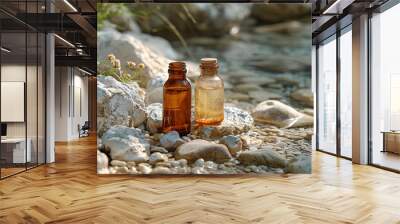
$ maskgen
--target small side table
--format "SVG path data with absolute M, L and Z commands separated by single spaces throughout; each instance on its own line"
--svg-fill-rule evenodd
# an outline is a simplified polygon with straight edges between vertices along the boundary
M 27 162 L 31 162 L 31 145 L 32 143 L 30 138 L 24 139 L 26 138 L 7 138 L 1 140 L 2 149 L 2 153 L 4 153 L 5 155 L 2 154 L 2 158 L 1 159 L 5 160 L 6 163 L 19 164 L 25 163 Z M 25 147 L 26 142 L 27 140 L 27 146 L 25 150 Z
M 383 151 L 381 152 L 389 152 L 393 153 L 400 154 L 400 131 L 385 131 L 380 133 L 383 133 Z

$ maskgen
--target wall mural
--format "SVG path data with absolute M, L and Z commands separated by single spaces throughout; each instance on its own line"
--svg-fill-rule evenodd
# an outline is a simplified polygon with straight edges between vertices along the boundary
M 98 5 L 98 81 L 97 85 L 98 135 L 97 174 L 131 174 L 135 175 L 170 174 L 256 174 L 311 173 L 311 141 L 313 130 L 313 95 L 311 91 L 311 4 L 196 3 L 178 4 L 166 4 L 104 3 Z

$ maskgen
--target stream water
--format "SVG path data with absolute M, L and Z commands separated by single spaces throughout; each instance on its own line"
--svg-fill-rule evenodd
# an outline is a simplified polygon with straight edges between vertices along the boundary
M 187 40 L 190 55 L 188 55 L 190 61 L 197 62 L 204 57 L 214 57 L 218 58 L 220 66 L 219 72 L 225 83 L 225 99 L 226 103 L 232 103 L 243 109 L 250 110 L 260 102 L 270 99 L 275 99 L 301 110 L 306 109 L 303 105 L 289 96 L 294 90 L 302 88 L 310 88 L 311 84 L 311 36 L 309 30 L 311 26 L 301 23 L 302 28 L 292 32 L 279 33 L 277 32 L 261 32 L 259 27 L 254 26 L 248 27 L 241 27 L 239 32 L 234 36 L 229 36 L 217 39 L 208 37 L 200 37 L 192 38 Z M 182 54 L 188 51 L 179 44 L 172 42 L 173 46 Z

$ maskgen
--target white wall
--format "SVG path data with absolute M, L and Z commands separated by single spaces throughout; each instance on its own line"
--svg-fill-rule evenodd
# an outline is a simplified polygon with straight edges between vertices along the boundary
M 68 105 L 69 97 L 69 91 L 70 77 L 67 75 L 69 70 L 67 67 L 56 67 L 55 70 L 55 141 L 67 141 L 69 137 L 68 133 L 70 132 L 69 129 L 68 116 L 69 118 L 69 103 Z
M 44 163 L 45 155 L 45 138 L 44 140 L 45 132 L 44 126 L 45 126 L 44 106 L 45 95 L 43 75 L 41 67 L 32 66 L 28 65 L 27 67 L 23 64 L 4 64 L 1 66 L 2 76 L 1 82 L 24 82 L 26 85 L 26 107 L 24 102 L 22 108 L 18 108 L 20 113 L 26 113 L 27 116 L 25 121 L 19 122 L 6 122 L 7 126 L 7 137 L 12 138 L 24 138 L 25 134 L 29 140 L 30 146 L 32 153 L 32 161 L 35 162 L 37 157 L 40 163 Z M 2 107 L 1 110 L 10 113 L 14 112 L 6 110 L 14 110 L 9 107 Z M 24 94 L 24 90 L 20 90 L 22 95 Z M 2 95 L 2 98 L 8 96 Z
M 26 69 L 25 65 L 11 64 L 1 65 L 1 81 L 8 82 L 15 82 L 13 81 L 22 82 L 26 82 L 25 78 L 26 74 Z M 7 136 L 10 137 L 25 137 L 25 126 L 26 126 L 25 122 L 7 122 Z M 34 69 L 34 67 L 28 65 L 27 70 L 28 68 L 28 73 Z M 7 110 L 7 108 L 1 108 L 1 110 Z M 30 95 L 29 92 L 28 95 Z
M 83 125 L 88 119 L 88 78 L 82 75 L 85 75 L 75 68 L 67 67 L 56 67 L 56 76 L 55 107 L 55 123 L 56 127 L 55 138 L 56 141 L 70 141 L 79 138 L 78 125 Z M 79 104 L 81 107 L 81 113 L 80 111 Z

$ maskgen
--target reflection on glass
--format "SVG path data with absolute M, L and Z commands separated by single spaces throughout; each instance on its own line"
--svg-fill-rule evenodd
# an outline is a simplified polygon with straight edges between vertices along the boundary
M 18 21 L 7 15 L 0 12 L 1 21 L 10 21 L 10 23 L 0 23 L 0 38 L 1 56 L 0 60 L 1 72 L 0 80 L 1 98 L 1 131 L 2 137 L 0 147 L 0 178 L 4 178 L 11 175 L 25 170 L 45 162 L 45 72 L 44 68 L 45 62 L 45 35 L 35 30 L 31 29 L 22 22 Z M 21 15 L 26 12 L 31 13 L 43 13 L 45 9 L 45 0 L 38 1 L 10 1 L 1 3 L 1 7 L 10 12 Z
M 27 92 L 26 98 L 27 108 L 26 106 L 27 114 L 27 142 L 28 146 L 27 149 L 30 150 L 30 160 L 28 160 L 27 167 L 29 168 L 33 167 L 37 165 L 38 152 L 37 141 L 37 121 L 37 89 L 38 69 L 37 65 L 38 61 L 38 51 L 37 47 L 38 43 L 38 36 L 36 32 L 27 32 L 27 51 L 28 55 L 27 68 L 27 80 L 26 84 Z
M 340 109 L 341 131 L 341 145 L 340 149 L 341 151 L 341 155 L 350 158 L 352 157 L 352 34 L 351 30 L 341 35 L 340 40 L 340 98 Z
M 324 44 L 319 46 L 318 51 L 318 113 L 318 117 L 319 121 L 318 125 L 318 149 L 332 153 L 336 153 L 336 42 L 335 37 L 332 37 L 332 40 Z
M 39 33 L 38 38 L 39 38 L 38 43 L 38 75 L 37 80 L 38 84 L 37 88 L 38 92 L 38 98 L 37 96 L 38 103 L 37 107 L 38 109 L 37 113 L 38 117 L 38 121 L 37 126 L 38 126 L 37 147 L 38 154 L 37 159 L 38 164 L 42 164 L 45 163 L 45 68 L 44 70 L 46 57 L 45 50 L 45 36 L 46 35 Z
M 29 162 L 31 158 L 31 152 L 26 140 L 25 100 L 26 82 L 26 33 L 2 33 L 1 38 L 2 47 L 9 49 L 9 52 L 2 51 L 1 72 L 1 122 L 6 130 L 2 137 L 1 144 L 1 161 L 2 169 L 1 171 L 2 177 L 8 176 L 22 171 L 26 169 L 26 162 Z
M 398 21 L 400 21 L 400 5 L 397 5 L 382 13 L 374 15 L 372 19 L 372 52 L 374 52 L 372 55 L 371 105 L 372 135 L 372 163 L 400 171 L 400 133 L 390 131 L 400 131 L 400 107 L 399 103 L 400 89 L 400 66 L 398 54 L 400 51 L 400 33 L 393 27 L 398 27 Z M 385 142 L 383 132 L 389 132 L 385 137 L 389 137 Z

